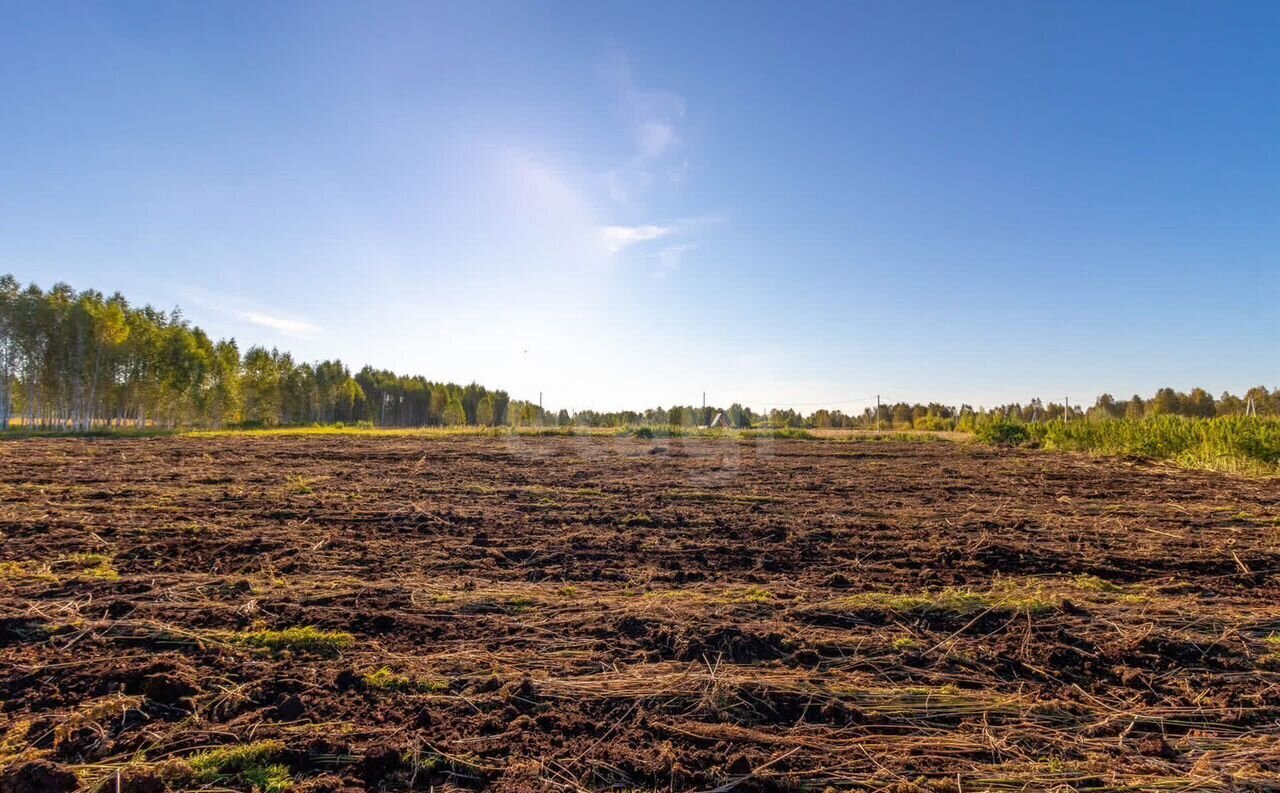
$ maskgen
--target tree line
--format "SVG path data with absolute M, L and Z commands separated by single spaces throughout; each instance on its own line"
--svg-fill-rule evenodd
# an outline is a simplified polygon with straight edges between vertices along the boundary
M 119 292 L 108 297 L 95 290 L 76 291 L 61 282 L 46 291 L 33 284 L 23 289 L 11 274 L 0 277 L 0 426 L 82 431 L 119 427 L 183 427 L 268 426 L 342 422 L 397 426 L 503 425 L 514 422 L 534 424 L 543 420 L 537 405 L 511 400 L 505 391 L 440 382 L 366 367 L 353 375 L 342 361 L 298 362 L 288 353 L 253 345 L 242 353 L 234 339 L 213 341 L 203 330 L 189 323 L 178 309 L 166 312 L 147 306 L 133 306 Z
M 23 288 L 11 274 L 0 277 L 0 426 L 80 431 L 121 427 L 188 427 L 269 426 L 346 423 L 392 427 L 451 426 L 710 426 L 720 414 L 729 427 L 966 430 L 984 417 L 1036 422 L 1173 415 L 1205 417 L 1246 414 L 1280 416 L 1280 390 L 1257 386 L 1238 396 L 1225 392 L 1216 398 L 1199 386 L 1186 393 L 1163 387 L 1150 398 L 1117 399 L 1104 393 L 1090 407 L 1035 399 L 991 408 L 898 402 L 851 413 L 820 408 L 806 415 L 787 407 L 758 412 L 736 403 L 726 408 L 685 405 L 634 411 L 545 411 L 538 405 L 474 383 L 463 386 L 366 366 L 354 374 L 342 361 L 298 362 L 289 353 L 254 345 L 242 353 L 234 339 L 215 341 L 175 309 L 167 312 L 131 304 L 119 292 L 108 297 L 95 290 L 76 291 L 62 282 L 45 291 L 33 284 Z

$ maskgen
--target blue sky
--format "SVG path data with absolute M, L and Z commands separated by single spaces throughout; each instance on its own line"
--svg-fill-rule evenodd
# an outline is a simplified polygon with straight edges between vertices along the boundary
M 5 5 L 0 33 L 0 269 L 45 286 L 60 280 L 183 311 L 212 334 L 289 349 L 304 360 L 328 357 L 499 387 L 556 406 L 609 408 L 741 400 L 758 408 L 822 403 L 856 412 L 870 397 L 974 403 L 1148 392 L 1165 384 L 1237 390 L 1280 379 L 1280 3 L 881 2 L 751 3 L 133 3 Z

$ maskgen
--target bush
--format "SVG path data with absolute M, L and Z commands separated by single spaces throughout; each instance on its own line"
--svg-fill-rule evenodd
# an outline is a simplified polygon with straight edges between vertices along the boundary
M 936 416 L 926 416 L 917 418 L 913 422 L 913 427 L 916 430 L 929 431 L 948 431 L 954 429 L 955 425 L 954 420 Z
M 978 425 L 975 429 L 975 437 L 979 440 L 988 444 L 1004 446 L 1014 446 L 1027 442 L 1030 438 L 1030 432 L 1025 424 L 998 418 Z

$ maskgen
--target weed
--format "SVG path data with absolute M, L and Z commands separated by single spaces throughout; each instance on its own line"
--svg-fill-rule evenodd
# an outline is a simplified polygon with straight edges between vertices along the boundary
M 895 651 L 904 652 L 914 649 L 919 646 L 919 641 L 912 637 L 908 636 L 898 636 L 891 642 L 891 646 Z
M 1273 634 L 1264 639 L 1264 643 L 1268 648 L 1274 658 L 1278 661 L 1280 661 L 1280 634 Z
M 314 490 L 313 486 L 327 477 L 316 477 L 292 476 L 286 480 L 285 490 L 290 493 L 298 495 L 305 495 L 312 494 Z
M 7 561 L 9 562 L 0 562 L 0 579 L 23 580 L 57 581 L 57 577 L 51 573 L 49 565 L 33 562 Z
M 373 672 L 364 674 L 362 678 L 365 684 L 374 689 L 398 691 L 411 689 L 412 681 L 408 676 L 395 673 L 386 665 Z
M 730 590 L 725 593 L 723 600 L 727 603 L 742 603 L 765 604 L 771 603 L 774 599 L 774 595 L 767 590 L 757 587 L 748 587 L 750 588 Z
M 70 566 L 76 570 L 78 575 L 93 578 L 109 581 L 118 580 L 120 576 L 112 565 L 112 557 L 97 553 L 81 553 L 72 555 L 61 560 L 57 564 Z
M 277 740 L 264 740 L 251 743 L 209 750 L 187 757 L 187 763 L 198 780 L 207 783 L 220 783 L 230 781 L 240 781 L 263 793 L 282 793 L 293 788 L 293 780 L 286 766 L 271 762 L 284 752 L 284 744 Z
M 387 691 L 404 691 L 437 692 L 448 690 L 448 682 L 440 679 L 424 679 L 396 673 L 386 665 L 372 672 L 362 675 L 362 679 L 369 688 Z
M 340 650 L 352 646 L 356 640 L 351 634 L 344 632 L 326 631 L 310 626 L 304 626 L 277 630 L 264 630 L 234 633 L 226 637 L 226 641 L 243 646 L 268 649 L 276 652 L 287 650 L 320 654 L 334 654 Z
M 50 581 L 57 581 L 58 577 L 54 572 L 54 568 L 70 568 L 73 575 L 83 578 L 92 578 L 110 581 L 119 580 L 119 574 L 112 566 L 112 557 L 95 553 L 80 553 L 64 557 L 51 563 L 45 563 L 33 561 L 18 561 L 0 562 L 0 579 L 20 579 Z
M 642 513 L 626 514 L 620 519 L 620 524 L 624 526 L 650 526 L 654 525 L 654 520 L 649 515 Z
M 507 599 L 506 603 L 516 612 L 522 612 L 531 609 L 535 604 L 535 600 L 526 596 L 518 596 Z
M 42 630 L 49 636 L 58 636 L 84 629 L 86 622 L 82 619 L 76 619 L 65 623 L 47 623 L 42 626 Z
M 1073 583 L 1076 588 L 1081 590 L 1097 592 L 1119 592 L 1121 588 L 1117 585 L 1093 575 L 1085 574 L 1074 576 Z
M 839 600 L 838 604 L 843 608 L 854 611 L 901 613 L 943 613 L 961 615 L 974 614 L 982 611 L 1017 612 L 1036 614 L 1048 612 L 1057 608 L 1057 603 L 1040 596 L 997 591 L 979 591 L 949 588 L 937 592 L 912 594 L 878 593 L 874 592 L 855 595 Z

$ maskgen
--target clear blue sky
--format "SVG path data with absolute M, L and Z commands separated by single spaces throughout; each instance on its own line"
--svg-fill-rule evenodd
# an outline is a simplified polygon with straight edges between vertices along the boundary
M 1238 390 L 1280 377 L 1280 2 L 463 3 L 5 3 L 0 31 L 0 270 L 47 287 L 57 279 L 184 311 L 214 335 L 289 349 L 304 360 L 330 356 L 464 382 L 473 379 L 558 406 L 609 408 L 741 400 L 756 407 L 823 402 L 857 411 L 867 396 L 974 403 L 1148 392 L 1164 384 Z

